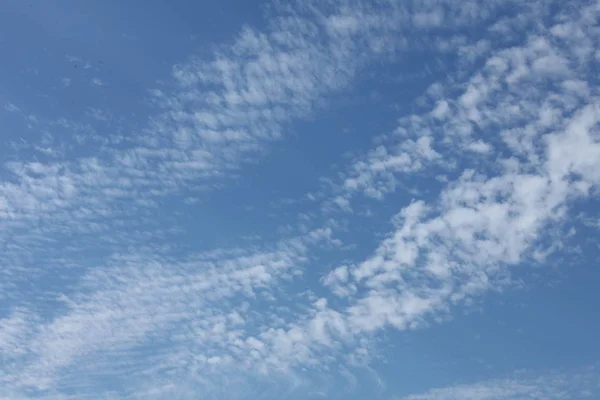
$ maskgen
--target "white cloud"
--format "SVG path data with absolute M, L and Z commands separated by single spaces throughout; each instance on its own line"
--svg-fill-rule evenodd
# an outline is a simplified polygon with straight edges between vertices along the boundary
M 468 146 L 468 149 L 474 152 L 484 154 L 492 152 L 492 147 L 487 143 L 480 139 L 470 143 Z
M 92 68 L 92 66 L 89 61 L 85 60 L 79 56 L 67 55 L 64 57 L 66 58 L 68 62 L 72 64 L 72 66 L 77 67 L 81 66 L 82 68 L 87 70 L 88 69 Z
M 9 103 L 5 105 L 4 109 L 8 112 L 18 112 L 21 110 L 18 107 L 11 103 Z
M 269 302 L 269 293 L 278 290 L 277 286 L 300 273 L 309 245 L 328 238 L 328 231 L 315 231 L 305 236 L 282 242 L 271 251 L 252 253 L 236 251 L 231 254 L 221 252 L 202 254 L 174 264 L 168 261 L 144 256 L 129 256 L 117 258 L 111 263 L 84 276 L 75 293 L 57 298 L 64 306 L 60 314 L 48 323 L 40 322 L 46 317 L 37 315 L 31 311 L 15 311 L 11 317 L 3 321 L 0 342 L 4 353 L 9 354 L 20 367 L 2 378 L 7 387 L 24 388 L 32 386 L 42 390 L 50 389 L 61 378 L 59 372 L 74 363 L 84 363 L 96 374 L 106 373 L 108 368 L 115 372 L 120 361 L 119 352 L 134 351 L 140 341 L 150 340 L 158 344 L 168 344 L 167 353 L 159 353 L 154 356 L 166 356 L 161 368 L 169 368 L 168 356 L 183 350 L 187 353 L 186 359 L 195 364 L 216 367 L 225 367 L 232 362 L 248 364 L 261 354 L 263 343 L 246 332 L 258 318 L 266 317 L 249 313 L 249 303 Z M 97 356 L 108 350 L 107 357 L 114 357 L 113 363 L 105 365 Z M 135 369 L 144 368 L 143 361 L 148 359 L 140 352 Z M 93 379 L 87 375 L 88 369 L 80 369 L 78 379 Z M 181 358 L 174 367 L 181 368 Z M 123 365 L 124 372 L 131 366 Z M 148 367 L 157 367 L 153 362 Z
M 428 111 L 403 118 L 394 140 L 401 142 L 392 155 L 387 146 L 380 146 L 352 166 L 343 186 L 350 193 L 361 191 L 368 196 L 381 198 L 394 189 L 396 180 L 421 168 L 420 162 L 436 160 L 441 153 L 451 172 L 459 164 L 463 170 L 440 191 L 438 200 L 430 203 L 417 201 L 404 208 L 395 219 L 396 228 L 365 261 L 333 270 L 323 281 L 334 293 L 348 300 L 348 307 L 336 311 L 341 313 L 344 329 L 335 331 L 341 341 L 354 340 L 388 326 L 404 330 L 435 320 L 439 315 L 488 291 L 500 289 L 510 282 L 510 267 L 529 261 L 540 261 L 539 254 L 549 254 L 562 245 L 559 237 L 547 237 L 548 228 L 569 226 L 569 204 L 572 199 L 589 196 L 589 188 L 597 187 L 600 179 L 598 129 L 600 118 L 599 99 L 579 96 L 567 90 L 571 79 L 584 81 L 590 71 L 584 68 L 591 59 L 578 59 L 576 55 L 589 53 L 567 42 L 552 42 L 537 31 L 519 47 L 498 50 L 491 54 L 481 70 L 474 72 L 466 82 L 457 82 L 458 95 L 436 100 L 435 108 L 443 101 L 457 110 L 442 124 Z M 484 149 L 497 160 L 497 166 L 480 168 L 478 159 L 465 158 L 464 150 L 485 139 L 495 144 Z M 571 66 L 568 70 L 540 69 L 531 62 L 545 54 L 561 54 Z M 548 126 L 544 113 L 550 107 L 560 118 Z M 510 148 L 513 153 L 508 155 L 496 147 Z M 291 339 L 303 343 L 311 342 L 306 337 Z M 585 8 L 580 15 L 586 17 L 591 10 Z M 502 82 L 511 83 L 510 89 L 503 88 Z M 405 140 L 405 135 L 413 135 L 416 139 Z M 425 137 L 426 145 L 417 145 Z
M 408 174 L 417 172 L 442 159 L 441 155 L 432 147 L 432 137 L 424 135 L 414 140 L 404 136 L 404 132 L 399 132 L 395 139 L 402 142 L 398 144 L 393 144 L 389 146 L 382 145 L 373 150 L 362 160 L 357 161 L 352 167 L 352 171 L 346 179 L 344 183 L 345 188 L 351 191 L 362 190 L 368 197 L 381 198 L 387 193 L 394 190 L 396 185 L 396 175 L 400 173 Z
M 430 204 L 418 201 L 408 206 L 397 216 L 396 227 L 368 259 L 347 269 L 352 279 L 339 279 L 337 269 L 324 281 L 337 293 L 344 294 L 351 300 L 348 322 L 355 331 L 371 331 L 388 325 L 405 329 L 476 295 L 496 288 L 506 282 L 507 267 L 531 258 L 533 253 L 542 251 L 545 227 L 568 222 L 568 203 L 573 197 L 587 196 L 591 187 L 597 187 L 600 179 L 598 128 L 600 117 L 599 99 L 579 96 L 568 90 L 574 78 L 580 87 L 586 73 L 579 68 L 591 60 L 577 58 L 577 54 L 588 54 L 567 41 L 551 44 L 550 40 L 536 32 L 521 46 L 497 51 L 489 57 L 483 68 L 459 86 L 465 89 L 454 98 L 435 99 L 435 111 L 442 104 L 451 104 L 457 110 L 440 125 L 439 112 L 408 116 L 401 121 L 399 132 L 409 132 L 419 126 L 414 136 L 427 139 L 427 148 L 433 146 L 446 156 L 444 161 L 453 167 L 453 153 L 464 167 L 458 178 L 441 190 L 439 200 Z M 386 147 L 380 147 L 365 161 L 357 161 L 343 185 L 350 191 L 362 190 L 366 195 L 380 198 L 393 189 L 395 181 L 412 170 L 414 159 L 434 160 L 419 146 L 406 148 L 405 141 L 399 148 L 409 150 L 401 156 L 408 168 L 387 168 L 397 164 L 398 155 L 389 155 Z M 484 151 L 491 155 L 497 146 L 507 146 L 514 152 L 506 157 L 496 152 L 498 168 L 481 170 L 476 164 L 465 164 L 463 149 Z M 570 69 L 539 69 L 533 61 L 550 54 L 569 60 Z M 558 116 L 550 126 L 544 113 L 550 108 Z M 472 129 L 475 124 L 487 135 L 482 137 Z M 512 84 L 509 90 L 502 89 L 501 82 Z M 387 171 L 381 178 L 374 171 Z M 494 147 L 485 144 L 483 140 L 493 141 Z M 356 298 L 357 288 L 365 294 Z
M 431 390 L 425 393 L 406 396 L 401 400 L 452 400 L 456 399 L 473 400 L 508 400 L 529 399 L 533 400 L 560 399 L 582 399 L 593 398 L 598 394 L 600 379 L 597 372 L 594 368 L 581 371 L 568 373 L 556 373 L 535 377 L 522 373 L 512 378 L 487 381 L 469 384 L 463 384 Z
M 93 393 L 107 376 L 131 398 L 184 398 L 197 391 L 233 398 L 248 390 L 285 380 L 287 387 L 301 388 L 312 372 L 332 374 L 336 366 L 366 364 L 373 350 L 373 338 L 385 328 L 410 329 L 436 320 L 439 315 L 510 283 L 510 268 L 560 247 L 560 239 L 547 244 L 549 227 L 566 230 L 571 201 L 590 196 L 600 183 L 599 96 L 590 81 L 598 60 L 594 46 L 600 38 L 589 19 L 599 11 L 591 5 L 575 14 L 564 14 L 549 26 L 530 27 L 519 17 L 496 22 L 489 16 L 498 3 L 442 2 L 434 7 L 415 2 L 415 15 L 384 1 L 380 10 L 363 1 L 350 5 L 313 3 L 274 10 L 266 30 L 245 28 L 229 46 L 223 46 L 208 59 L 196 59 L 173 68 L 178 90 L 153 92 L 161 112 L 140 135 L 101 134 L 91 127 L 62 119 L 46 126 L 74 134 L 70 142 L 52 133 L 39 140 L 37 152 L 4 164 L 6 177 L 0 183 L 0 238 L 4 246 L 0 295 L 11 310 L 0 318 L 0 350 L 10 360 L 1 364 L 0 384 L 12 399 L 32 389 L 62 399 L 65 392 Z M 305 233 L 262 246 L 195 253 L 174 242 L 174 227 L 159 215 L 161 202 L 186 192 L 182 202 L 195 205 L 197 197 L 187 191 L 217 188 L 239 167 L 256 159 L 270 142 L 282 138 L 289 122 L 317 112 L 330 94 L 345 90 L 370 63 L 412 47 L 451 50 L 466 57 L 456 62 L 465 68 L 431 85 L 410 114 L 400 117 L 396 131 L 380 139 L 378 146 L 356 158 L 324 205 L 313 195 L 315 206 L 345 216 L 360 208 L 361 194 L 385 201 L 405 179 L 420 179 L 431 172 L 447 174 L 436 194 L 410 202 L 393 217 L 393 229 L 364 259 L 343 261 L 329 269 L 316 255 L 324 247 L 339 249 L 338 231 L 364 230 L 341 220 L 320 222 L 322 229 L 299 228 Z M 435 392 L 413 399 L 442 398 L 450 392 L 490 400 L 501 395 L 530 395 L 529 386 L 507 381 Z M 494 25 L 472 41 L 455 32 L 469 25 Z M 515 34 L 498 50 L 488 44 L 510 30 Z M 305 275 L 322 277 L 322 286 L 305 288 Z M 99 120 L 109 117 L 92 107 L 87 116 Z M 409 32 L 426 38 L 411 45 Z

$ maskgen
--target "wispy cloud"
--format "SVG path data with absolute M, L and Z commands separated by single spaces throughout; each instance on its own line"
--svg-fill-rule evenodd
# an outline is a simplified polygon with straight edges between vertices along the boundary
M 464 384 L 435 389 L 429 391 L 425 393 L 406 396 L 401 400 L 451 400 L 455 399 L 474 400 L 512 400 L 528 398 L 533 400 L 550 399 L 589 399 L 597 397 L 600 386 L 600 377 L 594 367 L 583 371 L 568 373 L 551 373 L 547 375 L 532 378 L 530 373 L 522 373 L 512 378 L 487 381 L 469 384 Z
M 196 58 L 173 68 L 174 86 L 152 91 L 153 113 L 147 124 L 116 122 L 111 113 L 91 106 L 80 122 L 61 118 L 37 122 L 38 136 L 27 140 L 16 156 L 5 162 L 0 181 L 0 241 L 2 249 L 0 284 L 0 387 L 0 397 L 85 398 L 97 398 L 99 389 L 109 398 L 187 398 L 200 391 L 215 398 L 243 397 L 245 392 L 267 397 L 306 387 L 322 374 L 348 376 L 347 369 L 367 364 L 376 350 L 375 337 L 386 328 L 406 330 L 432 323 L 452 310 L 512 283 L 511 267 L 541 261 L 565 244 L 573 202 L 596 194 L 600 180 L 600 100 L 596 78 L 599 4 L 583 1 L 580 8 L 551 9 L 550 3 L 518 8 L 521 14 L 498 17 L 495 12 L 513 7 L 515 2 L 352 2 L 332 1 L 273 6 L 265 29 L 244 28 L 230 44 L 220 46 L 209 58 Z M 430 86 L 409 112 L 401 112 L 395 131 L 378 138 L 378 145 L 357 155 L 331 190 L 311 197 L 315 210 L 275 241 L 252 247 L 199 251 L 178 243 L 172 207 L 199 205 L 198 193 L 226 185 L 241 168 L 265 155 L 270 143 L 284 138 L 293 121 L 318 114 L 334 96 L 362 79 L 360 73 L 376 63 L 397 64 L 415 49 L 460 56 L 447 60 L 447 74 Z M 418 198 L 395 207 L 392 228 L 368 255 L 339 263 L 345 256 L 338 234 L 363 231 L 355 212 L 390 199 L 399 188 L 414 189 Z M 529 381 L 509 380 L 440 390 L 408 399 L 470 398 L 497 399 L 547 394 Z M 476 28 L 481 37 L 465 38 L 464 27 Z M 433 189 L 424 197 L 417 190 L 424 181 Z M 318 257 L 324 250 L 334 254 L 327 263 Z M 16 104 L 5 110 L 26 115 Z M 81 58 L 69 57 L 69 62 L 87 66 Z
M 271 250 L 252 252 L 246 250 L 216 251 L 189 257 L 185 261 L 136 255 L 121 256 L 83 276 L 73 293 L 60 295 L 54 300 L 63 306 L 39 316 L 33 311 L 15 309 L 8 318 L 2 319 L 1 344 L 7 361 L 23 366 L 20 370 L 3 376 L 2 380 L 7 387 L 49 389 L 75 374 L 79 382 L 122 369 L 120 373 L 129 374 L 157 366 L 151 359 L 164 358 L 161 368 L 167 369 L 170 361 L 177 362 L 172 368 L 215 367 L 235 362 L 247 364 L 260 355 L 260 343 L 247 332 L 258 319 L 276 326 L 278 316 L 253 312 L 251 308 L 280 296 L 283 283 L 302 274 L 302 265 L 307 261 L 307 246 L 330 236 L 327 229 L 282 242 Z M 86 368 L 73 371 L 65 377 L 57 374 L 74 363 L 85 363 Z M 144 355 L 143 343 L 150 340 L 157 346 L 151 355 Z M 173 354 L 183 355 L 186 351 L 191 357 L 172 359 Z M 138 360 L 134 365 L 128 356 L 137 353 Z M 91 367 L 94 375 L 85 376 Z M 43 323 L 50 316 L 52 321 Z M 113 361 L 106 365 L 107 358 Z

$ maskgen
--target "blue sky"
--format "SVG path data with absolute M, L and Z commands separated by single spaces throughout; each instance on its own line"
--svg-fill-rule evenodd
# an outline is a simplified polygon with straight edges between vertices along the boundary
M 59 1 L 7 1 L 0 6 L 0 161 L 0 399 L 233 399 L 532 400 L 600 398 L 599 294 L 600 74 L 600 1 L 589 1 L 322 0 L 259 2 Z

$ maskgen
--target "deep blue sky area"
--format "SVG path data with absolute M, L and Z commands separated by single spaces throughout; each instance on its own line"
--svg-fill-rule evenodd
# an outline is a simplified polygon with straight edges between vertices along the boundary
M 175 2 L 153 1 L 7 1 L 0 8 L 0 399 L 193 399 L 572 400 L 600 398 L 599 291 L 600 94 L 597 74 L 600 63 L 600 4 L 597 0 L 551 1 L 357 0 Z

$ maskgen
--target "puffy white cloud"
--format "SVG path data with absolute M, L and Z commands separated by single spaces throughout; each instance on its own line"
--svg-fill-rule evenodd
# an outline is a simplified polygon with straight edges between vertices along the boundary
M 431 161 L 443 154 L 448 170 L 459 176 L 444 186 L 435 202 L 417 201 L 404 208 L 395 219 L 396 228 L 364 262 L 331 271 L 324 281 L 336 293 L 347 297 L 352 304 L 347 310 L 349 323 L 358 331 L 370 331 L 388 325 L 403 329 L 485 291 L 492 290 L 506 283 L 508 268 L 547 250 L 545 227 L 568 223 L 570 200 L 588 196 L 600 179 L 598 129 L 600 118 L 599 99 L 586 94 L 590 89 L 584 82 L 590 78 L 588 64 L 592 59 L 586 48 L 593 41 L 585 39 L 575 46 L 570 40 L 558 41 L 552 37 L 557 25 L 533 32 L 521 45 L 493 51 L 482 68 L 465 81 L 443 91 L 457 94 L 451 97 L 434 97 L 433 110 L 401 118 L 397 134 L 388 139 L 399 149 L 390 154 L 387 147 L 381 146 L 367 157 L 356 162 L 343 185 L 350 193 L 360 190 L 366 195 L 381 198 L 395 188 L 395 182 L 409 176 L 415 164 L 411 160 Z M 594 5 L 568 21 L 581 32 L 590 13 L 597 12 Z M 465 151 L 473 148 L 495 161 L 495 165 L 481 165 L 478 159 L 465 158 Z M 538 62 L 551 57 L 553 68 L 542 68 Z M 396 168 L 399 159 L 404 160 L 409 168 Z M 598 31 L 591 29 L 586 34 L 597 38 Z M 413 146 L 425 138 L 427 145 Z M 418 139 L 406 139 L 407 133 Z M 580 88 L 575 94 L 573 85 Z M 561 245 L 555 241 L 550 247 Z

